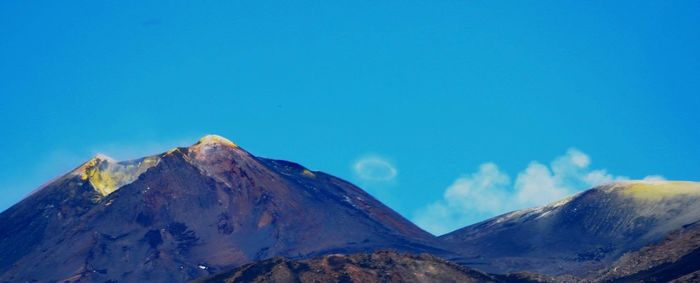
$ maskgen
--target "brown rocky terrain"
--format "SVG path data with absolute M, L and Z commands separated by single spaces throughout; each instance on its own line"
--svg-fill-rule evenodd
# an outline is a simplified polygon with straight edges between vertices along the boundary
M 349 255 L 337 254 L 302 260 L 290 260 L 282 258 L 275 258 L 245 265 L 236 269 L 197 281 L 198 282 L 261 282 L 277 283 L 298 282 L 302 283 L 321 282 L 352 282 L 363 283 L 386 282 L 423 282 L 427 283 L 468 282 L 506 282 L 501 279 L 457 265 L 427 254 L 415 255 L 383 251 L 369 254 L 365 253 Z

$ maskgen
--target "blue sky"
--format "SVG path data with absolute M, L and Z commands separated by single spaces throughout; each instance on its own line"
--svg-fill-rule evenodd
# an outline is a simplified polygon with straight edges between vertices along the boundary
M 405 216 L 415 220 L 434 215 L 428 222 L 441 219 L 431 209 L 472 209 L 467 205 L 454 207 L 447 204 L 459 197 L 473 197 L 477 187 L 493 193 L 490 187 L 474 185 L 485 176 L 495 176 L 503 198 L 514 198 L 530 171 L 546 168 L 564 192 L 581 190 L 591 172 L 608 178 L 660 175 L 668 179 L 697 180 L 700 170 L 699 125 L 700 119 L 700 2 L 694 1 L 376 1 L 199 1 L 96 3 L 92 1 L 48 2 L 3 1 L 0 5 L 0 149 L 0 210 L 4 210 L 43 183 L 100 152 L 123 160 L 193 143 L 202 135 L 213 132 L 229 138 L 256 155 L 296 161 L 312 169 L 328 172 L 359 184 Z M 447 227 L 427 227 L 437 233 L 507 210 L 543 202 L 535 192 L 533 202 L 499 202 L 496 209 L 474 209 L 469 212 L 451 212 Z M 457 186 L 472 193 L 451 195 Z

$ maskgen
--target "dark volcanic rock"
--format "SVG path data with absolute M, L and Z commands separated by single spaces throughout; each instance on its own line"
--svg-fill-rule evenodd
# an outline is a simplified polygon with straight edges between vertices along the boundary
M 419 255 L 403 254 L 391 252 L 376 252 L 371 254 L 358 254 L 348 255 L 336 254 L 304 260 L 290 260 L 282 258 L 274 258 L 246 265 L 199 281 L 200 282 L 277 282 L 281 283 L 294 282 L 349 282 L 367 283 L 380 282 L 440 282 L 506 282 L 486 274 L 457 265 L 426 254 Z
M 250 262 L 275 256 L 304 257 L 341 252 L 369 251 L 383 249 L 443 253 L 436 245 L 435 237 L 417 227 L 352 184 L 320 172 L 313 172 L 295 163 L 255 157 L 229 141 L 215 136 L 208 136 L 189 148 L 177 148 L 163 154 L 126 162 L 117 162 L 99 156 L 70 173 L 45 186 L 14 206 L 0 214 L 0 280 L 13 282 L 74 280 L 135 282 L 144 281 L 182 282 L 211 274 Z

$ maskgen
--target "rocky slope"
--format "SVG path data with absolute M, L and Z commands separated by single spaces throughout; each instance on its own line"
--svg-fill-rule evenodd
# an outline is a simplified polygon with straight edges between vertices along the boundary
M 633 182 L 621 182 L 599 187 L 546 206 L 509 213 L 453 232 L 440 237 L 454 245 L 455 249 L 464 255 L 460 263 L 488 272 L 499 273 L 526 271 L 553 275 L 562 274 L 571 274 L 579 276 L 589 276 L 596 271 L 608 267 L 625 253 L 656 243 L 684 226 L 700 220 L 700 184 L 689 182 L 637 181 Z
M 352 184 L 321 172 L 314 172 L 294 163 L 255 157 L 230 141 L 217 136 L 206 136 L 193 146 L 173 149 L 166 153 L 126 162 L 119 162 L 99 156 L 43 187 L 19 203 L 0 214 L 0 281 L 20 282 L 31 281 L 108 281 L 133 282 L 146 281 L 181 282 L 208 275 L 250 262 L 275 256 L 304 257 L 339 252 L 371 251 L 381 248 L 420 252 L 444 253 L 435 246 L 435 237 L 417 227 Z
M 697 282 L 700 268 L 700 222 L 696 222 L 671 233 L 668 237 L 659 243 L 648 246 L 636 251 L 625 254 L 610 267 L 605 269 L 595 280 L 602 282 L 667 282 L 671 281 L 686 282 Z
M 336 254 L 303 260 L 289 260 L 282 258 L 274 258 L 243 266 L 228 272 L 204 279 L 198 282 L 277 282 L 281 283 L 294 282 L 356 282 L 360 283 L 387 282 L 485 282 L 506 282 L 492 276 L 457 265 L 426 254 L 414 255 L 391 252 L 376 252 L 369 254 L 364 253 L 349 255 Z

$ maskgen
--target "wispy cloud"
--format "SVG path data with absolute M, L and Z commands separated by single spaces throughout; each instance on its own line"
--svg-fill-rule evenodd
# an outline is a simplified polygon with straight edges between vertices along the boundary
M 386 159 L 378 156 L 366 156 L 357 160 L 353 165 L 353 171 L 356 176 L 363 181 L 378 182 L 383 182 L 392 181 L 398 175 L 398 171 L 392 163 Z
M 513 210 L 546 204 L 591 187 L 617 180 L 629 179 L 624 176 L 617 176 L 609 173 L 604 169 L 594 169 L 590 168 L 591 161 L 588 155 L 576 149 L 571 148 L 563 155 L 558 157 L 548 165 L 535 161 L 530 162 L 526 169 L 518 173 L 513 182 L 511 177 L 499 169 L 495 163 L 483 163 L 476 172 L 459 177 L 445 191 L 442 199 L 418 210 L 414 215 L 414 221 L 423 228 L 435 234 L 443 234 L 465 226 L 469 224 Z M 664 179 L 660 176 L 649 176 L 650 179 Z
M 115 143 L 103 144 L 94 146 L 89 148 L 90 157 L 99 154 L 103 154 L 120 161 L 128 160 L 162 153 L 167 151 L 175 147 L 189 146 L 197 142 L 197 138 L 191 138 L 183 138 L 164 141 L 143 141 L 136 143 Z

